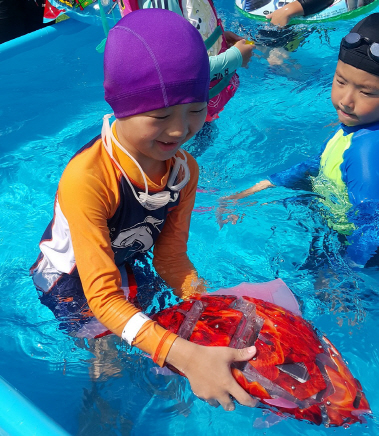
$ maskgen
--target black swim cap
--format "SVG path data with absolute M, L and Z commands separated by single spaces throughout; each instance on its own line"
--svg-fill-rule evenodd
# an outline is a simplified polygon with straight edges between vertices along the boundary
M 369 45 L 374 42 L 379 43 L 379 13 L 374 13 L 364 18 L 354 26 L 350 33 L 357 33 L 363 38 L 367 38 L 370 42 L 365 41 L 357 47 L 353 48 L 349 48 L 343 45 L 343 39 L 340 46 L 339 59 L 340 60 L 345 63 L 374 75 L 379 76 L 379 63 L 370 58 L 368 51 Z

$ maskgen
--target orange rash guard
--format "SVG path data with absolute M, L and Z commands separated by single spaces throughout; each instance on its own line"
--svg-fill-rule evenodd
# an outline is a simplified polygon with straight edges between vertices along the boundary
M 106 151 L 100 138 L 95 138 L 73 157 L 64 171 L 58 187 L 54 209 L 54 217 L 42 238 L 40 245 L 41 253 L 31 271 L 36 288 L 48 294 L 64 275 L 78 274 L 89 308 L 98 321 L 107 329 L 120 336 L 127 322 L 140 310 L 127 300 L 123 291 L 119 267 L 132 258 L 134 254 L 146 252 L 154 244 L 154 268 L 179 297 L 185 298 L 202 288 L 196 272 L 186 253 L 191 214 L 194 204 L 199 171 L 196 161 L 185 151 L 191 180 L 180 192 L 178 200 L 157 211 L 146 210 L 134 198 L 123 176 Z M 132 344 L 155 357 L 158 364 L 162 366 L 172 344 L 177 336 L 172 333 L 167 335 L 166 330 L 153 321 L 148 321 L 142 327 Z M 145 190 L 142 176 L 130 158 L 112 144 L 114 157 L 125 171 L 137 192 Z M 167 170 L 159 185 L 147 179 L 150 194 L 165 189 L 174 159 L 166 161 Z M 120 246 L 126 244 L 127 238 L 121 243 L 122 235 L 130 234 L 135 228 L 139 229 L 131 237 L 136 238 L 143 233 L 141 241 L 134 239 L 132 245 Z

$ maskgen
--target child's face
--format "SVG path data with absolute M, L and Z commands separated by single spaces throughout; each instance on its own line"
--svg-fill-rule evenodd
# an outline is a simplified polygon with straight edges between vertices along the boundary
M 145 164 L 153 164 L 158 161 L 162 162 L 174 156 L 177 151 L 181 146 L 198 132 L 204 124 L 207 111 L 207 102 L 178 105 L 147 112 L 117 120 L 117 133 L 121 143 L 142 166 Z
M 331 96 L 332 102 L 337 112 L 340 122 L 348 126 L 356 126 L 379 121 L 379 77 L 356 68 L 339 60 L 337 66 L 333 82 Z

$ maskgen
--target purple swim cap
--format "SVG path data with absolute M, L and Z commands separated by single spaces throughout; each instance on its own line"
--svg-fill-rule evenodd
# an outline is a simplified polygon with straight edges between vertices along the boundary
M 109 33 L 105 49 L 104 60 L 104 79 L 105 99 L 113 109 L 116 118 L 121 118 L 175 105 L 198 102 L 208 102 L 210 68 L 207 52 L 201 36 L 197 29 L 188 22 L 184 18 L 173 12 L 159 9 L 147 9 L 133 12 L 121 19 Z

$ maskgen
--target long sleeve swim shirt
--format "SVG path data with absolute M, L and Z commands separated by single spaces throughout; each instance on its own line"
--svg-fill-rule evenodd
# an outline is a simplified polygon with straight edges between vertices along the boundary
M 323 145 L 319 154 L 284 171 L 271 175 L 269 179 L 274 185 L 287 187 L 293 189 L 311 189 L 321 194 L 325 199 L 332 215 L 335 210 L 344 211 L 346 221 L 330 223 L 337 231 L 346 235 L 349 245 L 347 251 L 350 258 L 358 265 L 364 266 L 379 247 L 379 121 L 368 125 L 349 127 L 341 124 L 334 133 Z M 341 213 L 336 213 L 335 216 L 341 217 Z
M 198 167 L 195 160 L 185 152 L 190 173 L 190 180 L 177 197 L 170 191 L 172 198 L 167 205 L 156 210 L 147 210 L 137 201 L 124 177 L 103 146 L 101 138 L 97 137 L 77 152 L 68 164 L 61 177 L 54 205 L 54 217 L 45 232 L 40 243 L 41 254 L 31 270 L 36 287 L 46 294 L 66 276 L 78 276 L 90 309 L 100 323 L 119 337 L 130 318 L 140 310 L 128 301 L 122 288 L 120 268 L 138 254 L 147 252 L 154 244 L 154 256 L 153 263 L 157 271 L 170 287 L 174 288 L 177 295 L 184 297 L 193 293 L 198 280 L 197 274 L 186 253 L 191 213 L 194 205 L 198 176 Z M 151 320 L 144 324 L 133 342 L 135 346 L 152 355 L 156 354 L 159 345 L 157 363 L 162 365 L 176 335 L 170 333 Z M 142 175 L 129 157 L 113 145 L 113 156 L 128 176 L 136 192 L 145 191 Z M 147 178 L 150 195 L 168 189 L 167 182 L 174 162 L 174 157 L 166 162 L 166 173 L 158 185 Z

